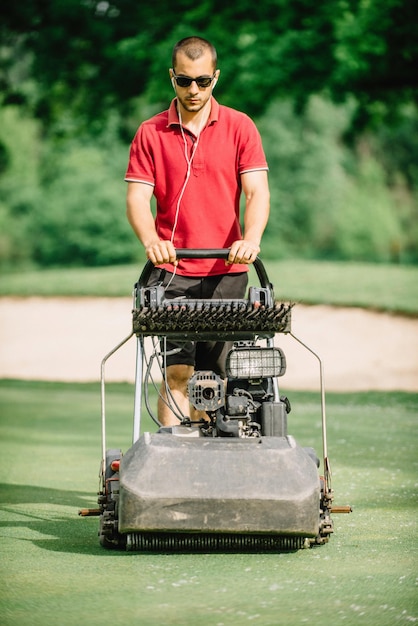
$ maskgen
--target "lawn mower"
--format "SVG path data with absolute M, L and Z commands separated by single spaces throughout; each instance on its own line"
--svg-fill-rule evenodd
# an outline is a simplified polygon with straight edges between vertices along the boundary
M 254 266 L 260 286 L 249 286 L 248 299 L 230 300 L 168 299 L 163 285 L 147 286 L 154 265 L 147 262 L 133 290 L 132 333 L 103 358 L 101 369 L 102 430 L 102 455 L 98 509 L 84 509 L 80 515 L 100 515 L 99 536 L 102 547 L 130 551 L 283 551 L 325 544 L 333 531 L 332 512 L 349 512 L 349 507 L 333 507 L 326 434 L 325 400 L 321 359 L 293 334 L 291 328 L 291 303 L 277 302 L 263 263 L 257 257 Z M 286 358 L 282 349 L 274 345 L 274 337 L 281 333 L 288 333 L 317 357 L 320 365 L 323 466 L 313 448 L 303 447 L 288 433 L 287 418 L 291 408 L 288 398 L 280 394 L 278 380 L 286 372 Z M 123 455 L 120 449 L 106 449 L 105 368 L 106 361 L 134 335 L 137 342 L 133 428 L 133 444 Z M 189 403 L 205 418 L 195 419 L 181 413 L 165 380 L 166 342 L 170 339 L 181 341 L 230 341 L 233 345 L 226 358 L 226 378 L 210 370 L 195 371 L 188 383 Z M 165 397 L 178 421 L 177 425 L 165 428 L 159 423 L 149 397 L 150 386 L 156 386 L 156 377 L 165 384 Z M 228 258 L 229 250 L 182 250 L 177 250 L 177 258 Z M 156 432 L 142 432 L 140 419 L 144 406 L 156 425 Z

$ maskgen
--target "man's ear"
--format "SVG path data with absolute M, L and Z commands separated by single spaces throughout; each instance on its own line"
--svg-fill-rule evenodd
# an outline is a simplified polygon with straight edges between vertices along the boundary
M 174 75 L 173 75 L 174 73 L 172 69 L 170 69 L 169 72 L 171 83 L 174 90 L 176 93 L 176 85 Z
M 215 73 L 215 77 L 212 82 L 212 92 L 215 87 L 218 81 L 220 73 L 220 72 L 219 68 Z

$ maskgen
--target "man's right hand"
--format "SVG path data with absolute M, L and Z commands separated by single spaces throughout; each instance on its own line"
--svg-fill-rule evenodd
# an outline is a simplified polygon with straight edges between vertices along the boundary
M 158 240 L 145 247 L 146 257 L 155 265 L 160 265 L 164 263 L 170 263 L 177 264 L 176 256 L 176 252 L 173 243 L 167 239 L 166 241 Z

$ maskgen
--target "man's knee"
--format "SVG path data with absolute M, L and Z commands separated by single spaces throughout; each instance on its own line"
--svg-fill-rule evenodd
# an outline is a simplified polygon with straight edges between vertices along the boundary
M 193 374 L 194 370 L 193 366 L 188 365 L 184 364 L 176 364 L 174 365 L 167 366 L 165 374 L 167 384 L 170 388 L 182 390 L 186 389 L 188 381 Z

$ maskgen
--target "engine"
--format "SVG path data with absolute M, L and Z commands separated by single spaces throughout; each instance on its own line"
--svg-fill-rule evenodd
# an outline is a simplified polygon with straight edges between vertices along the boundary
M 287 414 L 290 410 L 290 405 L 286 397 L 275 401 L 273 378 L 284 374 L 286 369 L 285 355 L 281 349 L 276 347 L 260 347 L 251 342 L 241 342 L 234 345 L 226 360 L 227 379 L 224 379 L 212 371 L 198 371 L 189 379 L 188 392 L 190 403 L 199 411 L 205 412 L 209 419 L 201 429 L 206 436 L 237 437 L 284 436 L 287 432 Z

